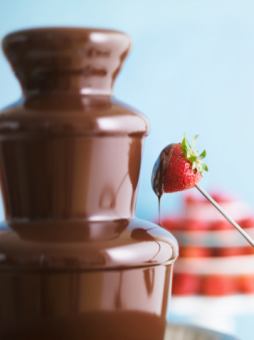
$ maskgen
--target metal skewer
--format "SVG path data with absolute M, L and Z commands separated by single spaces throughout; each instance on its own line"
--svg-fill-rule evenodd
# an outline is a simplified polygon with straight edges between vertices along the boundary
M 196 184 L 195 186 L 200 193 L 216 208 L 231 225 L 238 230 L 241 234 L 252 247 L 254 247 L 254 241 L 245 231 L 241 226 L 232 219 L 218 203 L 203 189 L 198 185 Z

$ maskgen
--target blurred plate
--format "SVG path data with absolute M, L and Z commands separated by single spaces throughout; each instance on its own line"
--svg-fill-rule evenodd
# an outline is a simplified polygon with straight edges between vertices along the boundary
M 181 246 L 189 246 L 212 247 L 216 248 L 237 246 L 238 247 L 246 247 L 246 240 L 238 235 L 238 234 L 234 228 L 227 230 L 188 230 L 182 231 L 172 230 L 173 234 L 178 241 Z M 252 236 L 254 238 L 254 227 L 244 229 Z
M 232 336 L 221 333 L 216 332 L 197 327 L 184 325 L 168 324 L 167 327 L 166 333 L 165 340 L 241 340 L 237 338 Z
M 202 275 L 248 275 L 246 276 L 253 275 L 254 271 L 254 265 L 253 267 L 254 259 L 254 255 L 243 255 L 239 256 L 212 257 L 199 257 L 179 258 L 176 262 L 174 269 L 174 273 L 188 273 Z

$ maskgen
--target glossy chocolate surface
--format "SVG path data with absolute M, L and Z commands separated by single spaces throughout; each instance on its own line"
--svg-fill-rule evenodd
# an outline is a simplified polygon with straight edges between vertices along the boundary
M 147 133 L 147 123 L 143 116 L 111 96 L 112 86 L 130 47 L 130 40 L 124 33 L 108 30 L 53 28 L 21 31 L 8 35 L 3 42 L 3 48 L 22 87 L 24 96 L 20 101 L 3 110 L 0 116 L 0 176 L 6 219 L 0 232 L 0 338 L 8 340 L 30 340 L 72 339 L 107 340 L 163 339 L 167 304 L 169 294 L 173 264 L 177 256 L 177 243 L 170 234 L 154 224 L 134 218 L 137 188 L 141 161 L 143 138 Z
M 68 271 L 58 272 L 28 272 L 0 274 L 0 296 L 1 300 L 0 309 L 0 339 L 17 340 L 15 339 L 30 340 L 36 339 L 43 340 L 63 339 L 70 340 L 92 339 L 97 340 L 121 339 L 130 340 L 162 340 L 164 336 L 166 309 L 170 288 L 171 266 L 160 266 L 118 271 L 72 272 Z
M 0 233 L 0 246 L 1 252 L 0 265 L 0 269 L 7 271 L 14 266 L 17 270 L 23 269 L 25 264 L 27 270 L 46 270 L 50 269 L 59 270 L 86 270 L 121 269 L 133 267 L 144 267 L 172 263 L 177 255 L 177 245 L 175 239 L 164 230 L 154 224 L 137 219 L 131 219 L 129 220 L 119 220 L 109 221 L 87 222 L 79 220 L 75 221 L 57 221 L 52 220 L 47 222 L 41 221 L 26 223 L 12 223 L 8 226 L 2 226 Z
M 58 91 L 79 92 L 83 94 L 111 94 L 113 84 L 128 53 L 130 46 L 130 40 L 127 35 L 117 31 L 111 30 L 90 29 L 76 28 L 44 28 L 40 29 L 27 30 L 11 33 L 3 40 L 3 48 L 13 68 L 15 73 L 21 84 L 23 91 L 28 95 L 40 92 Z
M 158 198 L 160 199 L 164 192 L 164 178 L 166 169 L 169 162 L 171 150 L 171 147 L 175 145 L 174 144 L 170 144 L 163 149 L 160 154 L 154 165 L 152 173 L 152 186 L 153 190 Z

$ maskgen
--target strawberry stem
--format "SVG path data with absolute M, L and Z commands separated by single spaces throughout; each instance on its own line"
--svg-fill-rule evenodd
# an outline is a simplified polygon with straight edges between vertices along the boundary
M 199 154 L 196 148 L 196 143 L 198 136 L 199 135 L 195 135 L 192 139 L 192 140 L 191 144 L 187 139 L 185 135 L 183 138 L 181 144 L 182 150 L 185 157 L 190 163 L 192 167 L 192 169 L 198 171 L 201 175 L 205 172 L 208 171 L 208 166 L 203 161 L 203 160 L 206 156 L 206 150 L 204 150 Z

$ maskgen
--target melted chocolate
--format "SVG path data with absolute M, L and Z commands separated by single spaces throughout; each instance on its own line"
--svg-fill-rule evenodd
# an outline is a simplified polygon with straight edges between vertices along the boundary
M 65 339 L 82 340 L 86 339 L 111 340 L 118 340 L 122 339 L 127 340 L 164 340 L 165 320 L 159 316 L 140 311 L 102 311 L 98 312 L 84 313 L 80 315 L 73 315 L 69 317 L 60 317 L 43 321 L 34 319 L 32 324 L 28 323 L 22 324 L 18 321 L 17 326 L 14 330 L 11 326 L 4 331 L 0 332 L 2 339 L 21 340 L 46 340 Z
M 172 275 L 172 267 L 177 255 L 177 243 L 171 235 L 154 224 L 134 218 L 134 214 L 143 140 L 147 132 L 147 124 L 143 116 L 111 97 L 112 86 L 130 47 L 130 39 L 121 32 L 106 30 L 54 28 L 29 30 L 13 33 L 6 37 L 3 42 L 4 50 L 21 84 L 24 96 L 20 101 L 3 110 L 0 116 L 0 176 L 6 219 L 0 234 L 0 338 L 4 340 L 48 340 L 52 339 L 75 340 L 87 339 L 92 340 L 142 340 L 163 339 L 167 305 Z
M 166 168 L 169 162 L 171 154 L 171 151 L 172 147 L 176 144 L 170 144 L 162 150 L 159 156 L 154 165 L 152 173 L 152 186 L 153 190 L 158 198 L 160 199 L 164 192 L 164 179 Z
M 162 150 L 159 156 L 154 165 L 152 173 L 152 179 L 151 181 L 153 190 L 155 193 L 158 199 L 158 220 L 159 226 L 161 223 L 161 199 L 164 192 L 164 179 L 165 173 L 171 154 L 171 148 L 176 144 L 170 144 Z

